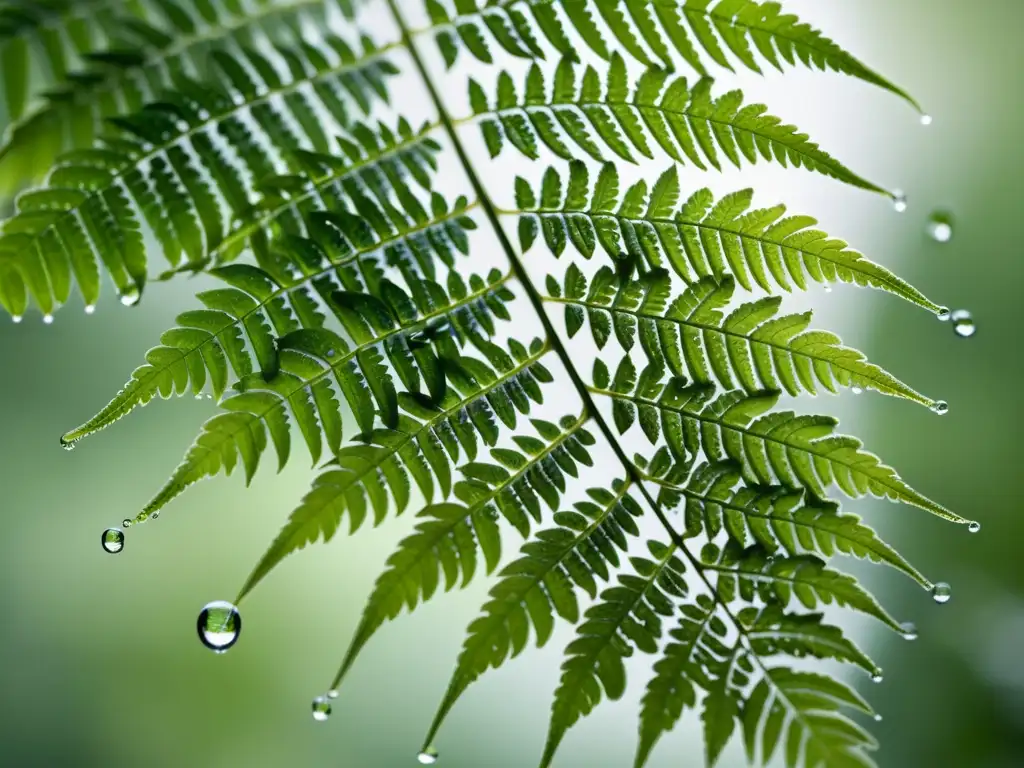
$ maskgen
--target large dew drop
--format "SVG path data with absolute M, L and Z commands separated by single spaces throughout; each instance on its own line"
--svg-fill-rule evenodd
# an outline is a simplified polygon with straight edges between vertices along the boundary
M 952 326 L 955 334 L 962 338 L 969 338 L 976 334 L 976 325 L 970 312 L 963 310 L 956 310 L 951 316 Z
M 981 525 L 978 521 L 973 521 L 968 524 L 968 529 L 970 533 L 978 533 L 981 529 Z
M 939 415 L 943 415 L 947 414 L 949 410 L 948 402 L 941 400 L 935 402 L 930 406 L 930 410 L 934 413 Z
M 901 625 L 901 629 L 905 640 L 912 641 L 918 639 L 918 632 L 916 626 L 911 622 L 906 622 Z
M 949 212 L 943 211 L 935 211 L 930 216 L 926 227 L 928 235 L 937 242 L 942 243 L 947 243 L 953 238 L 953 217 Z
M 197 632 L 202 643 L 208 648 L 218 653 L 222 653 L 226 651 L 236 643 L 241 632 L 242 622 L 240 614 L 234 605 L 225 601 L 215 601 L 206 605 L 199 615 L 197 622 Z
M 132 287 L 125 290 L 120 296 L 121 304 L 127 307 L 135 306 L 139 301 L 141 297 L 140 291 L 136 287 Z
M 312 711 L 313 719 L 318 722 L 323 722 L 327 720 L 331 713 L 332 707 L 330 702 L 327 696 L 319 696 L 313 699 L 312 706 Z
M 108 528 L 101 534 L 101 543 L 105 552 L 112 554 L 116 554 L 122 551 L 125 539 L 124 534 L 121 530 L 114 528 Z
M 418 754 L 417 759 L 420 764 L 429 765 L 433 765 L 438 761 L 439 753 L 433 747 L 429 747 Z
M 943 604 L 948 602 L 951 598 L 951 588 L 949 584 L 944 582 L 939 582 L 934 585 L 931 592 L 933 598 L 936 603 Z

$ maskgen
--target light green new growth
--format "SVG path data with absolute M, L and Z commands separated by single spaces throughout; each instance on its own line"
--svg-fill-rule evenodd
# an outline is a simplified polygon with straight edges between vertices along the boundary
M 970 522 L 917 491 L 828 416 L 800 415 L 779 403 L 783 396 L 869 390 L 939 410 L 943 407 L 783 305 L 786 292 L 842 283 L 885 291 L 941 317 L 945 309 L 884 267 L 779 205 L 757 210 L 751 189 L 716 198 L 693 182 L 694 174 L 765 161 L 811 170 L 858 190 L 889 193 L 839 162 L 798 129 L 710 79 L 731 69 L 798 66 L 840 72 L 917 102 L 833 41 L 772 3 L 755 0 L 423 0 L 427 26 L 411 28 L 412 9 L 399 0 L 43 0 L 0 6 L 3 123 L 0 147 L 0 201 L 14 205 L 0 229 L 0 305 L 18 320 L 33 306 L 48 318 L 78 291 L 91 309 L 107 276 L 125 305 L 138 305 L 149 284 L 199 274 L 212 279 L 105 408 L 61 438 L 67 448 L 159 398 L 208 393 L 218 407 L 163 488 L 130 520 L 145 522 L 200 480 L 241 469 L 250 481 L 270 447 L 283 468 L 298 434 L 316 466 L 310 488 L 240 588 L 239 602 L 293 552 L 413 511 L 414 519 L 376 582 L 331 688 L 338 687 L 375 633 L 402 613 L 498 569 L 517 536 L 523 543 L 500 571 L 467 635 L 423 746 L 432 750 L 448 715 L 475 681 L 573 625 L 538 764 L 550 766 L 570 729 L 600 704 L 627 691 L 627 659 L 641 651 L 654 665 L 638 710 L 637 768 L 685 715 L 701 722 L 709 766 L 739 737 L 751 763 L 870 768 L 877 742 L 854 718 L 874 711 L 843 681 L 787 665 L 796 657 L 844 662 L 877 676 L 876 664 L 820 612 L 823 604 L 851 608 L 908 633 L 843 566 L 844 555 L 889 566 L 931 591 L 933 583 L 833 495 L 887 498 L 963 525 Z M 368 35 L 362 5 L 388 12 L 399 35 L 377 45 Z M 509 178 L 489 164 L 511 145 L 521 177 Z M 630 167 L 655 158 L 661 166 L 627 187 L 621 180 Z M 468 93 L 470 111 L 453 114 L 443 95 Z M 523 82 L 503 69 L 509 56 L 527 59 Z M 445 73 L 465 53 L 470 75 Z

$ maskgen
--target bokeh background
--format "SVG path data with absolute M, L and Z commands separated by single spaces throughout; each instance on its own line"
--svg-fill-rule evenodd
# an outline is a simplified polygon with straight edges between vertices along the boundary
M 185 281 L 153 289 L 139 308 L 125 309 L 110 294 L 91 318 L 73 304 L 46 327 L 37 315 L 0 327 L 0 443 L 4 550 L 0 569 L 0 766 L 210 766 L 371 768 L 410 765 L 446 683 L 466 626 L 486 595 L 484 579 L 384 628 L 350 677 L 327 725 L 312 722 L 308 704 L 331 680 L 376 575 L 410 521 L 406 519 L 290 557 L 245 604 L 243 640 L 224 657 L 205 651 L 195 638 L 195 615 L 207 600 L 231 597 L 308 485 L 311 473 L 298 455 L 280 476 L 265 467 L 248 493 L 237 478 L 204 483 L 175 504 L 157 524 L 130 531 L 121 556 L 102 554 L 98 533 L 136 511 L 169 474 L 214 406 L 191 398 L 156 403 L 66 455 L 56 438 L 105 403 L 200 285 Z M 886 200 L 805 173 L 764 168 L 742 175 L 766 205 L 780 201 L 821 218 L 825 228 L 904 276 L 938 301 L 973 312 L 979 331 L 969 340 L 895 298 L 847 287 L 810 294 L 819 325 L 831 328 L 917 388 L 951 403 L 947 416 L 878 396 L 819 399 L 814 405 L 834 413 L 919 489 L 984 527 L 976 536 L 915 510 L 867 501 L 851 503 L 931 578 L 953 584 L 953 600 L 942 607 L 893 571 L 857 569 L 893 613 L 918 624 L 920 639 L 911 643 L 859 621 L 851 631 L 887 670 L 882 685 L 855 678 L 885 719 L 874 727 L 883 744 L 880 765 L 904 768 L 1018 768 L 1024 764 L 1024 527 L 1020 487 L 1022 402 L 1020 344 L 1024 179 L 1024 75 L 1019 42 L 1024 6 L 1019 0 L 860 0 L 791 0 L 787 5 L 916 95 L 935 118 L 927 128 L 896 98 L 843 77 L 796 71 L 785 77 L 736 77 L 748 94 L 803 128 L 858 172 L 908 192 L 909 210 L 900 216 Z M 519 768 L 537 762 L 563 645 L 554 642 L 489 675 L 462 699 L 438 742 L 443 765 L 455 768 Z M 569 734 L 557 765 L 617 768 L 631 765 L 640 680 L 621 702 L 606 703 Z M 693 714 L 657 750 L 651 766 L 700 765 L 703 745 Z M 938 245 L 924 232 L 929 213 L 941 207 L 956 215 L 952 242 Z M 701 178 L 687 171 L 684 184 L 736 189 L 739 177 Z M 742 754 L 731 749 L 723 763 L 742 766 Z

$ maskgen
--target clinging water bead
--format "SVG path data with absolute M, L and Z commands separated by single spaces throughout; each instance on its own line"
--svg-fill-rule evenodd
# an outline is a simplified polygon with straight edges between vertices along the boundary
M 978 533 L 981 529 L 981 525 L 978 521 L 973 521 L 968 524 L 968 529 L 970 533 Z
M 331 704 L 327 696 L 319 696 L 313 699 L 312 706 L 312 713 L 314 721 L 322 722 L 326 721 L 330 715 L 332 710 Z
M 900 190 L 895 190 L 892 192 L 893 206 L 897 213 L 902 213 L 906 211 L 908 206 L 906 194 Z
M 105 552 L 112 554 L 117 554 L 123 550 L 125 538 L 123 532 L 115 528 L 108 528 L 101 534 L 101 543 Z
M 918 632 L 915 624 L 911 622 L 906 622 L 901 625 L 901 630 L 902 630 L 904 639 L 911 641 L 918 639 Z
M 951 588 L 949 584 L 944 582 L 939 582 L 934 585 L 932 589 L 932 596 L 935 602 L 941 604 L 947 603 L 951 598 Z
M 197 622 L 197 632 L 202 643 L 208 648 L 218 653 L 222 653 L 226 651 L 236 643 L 241 632 L 242 622 L 240 614 L 234 605 L 225 601 L 215 601 L 206 605 L 199 615 Z
M 976 325 L 970 312 L 966 310 L 956 310 L 951 314 L 952 326 L 955 334 L 962 338 L 968 338 L 972 336 L 976 333 Z
M 433 765 L 438 761 L 439 753 L 433 747 L 429 747 L 418 754 L 417 759 L 420 764 L 427 765 Z

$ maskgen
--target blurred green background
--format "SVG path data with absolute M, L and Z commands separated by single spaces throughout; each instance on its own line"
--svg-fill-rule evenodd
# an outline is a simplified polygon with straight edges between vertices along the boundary
M 331 766 L 353 768 L 410 765 L 447 680 L 465 628 L 484 598 L 485 581 L 386 626 L 356 666 L 326 726 L 312 722 L 308 705 L 333 675 L 371 585 L 408 519 L 290 558 L 245 604 L 243 640 L 224 657 L 205 651 L 195 638 L 195 616 L 206 601 L 230 598 L 307 486 L 311 474 L 298 455 L 280 477 L 265 468 L 247 494 L 237 478 L 201 484 L 155 523 L 130 532 L 121 556 L 102 554 L 100 531 L 133 513 L 164 480 L 213 408 L 209 401 L 158 402 L 66 455 L 56 438 L 104 404 L 199 286 L 185 281 L 151 291 L 141 307 L 128 310 L 108 296 L 93 318 L 71 305 L 47 328 L 35 314 L 0 328 L 4 549 L 0 598 L 0 766 Z M 976 537 L 912 509 L 863 501 L 848 507 L 869 519 L 929 577 L 953 584 L 954 600 L 941 608 L 895 572 L 858 569 L 890 611 L 917 624 L 922 637 L 911 644 L 864 623 L 852 632 L 887 670 L 882 686 L 856 679 L 885 718 L 878 726 L 883 767 L 1018 768 L 1024 764 L 1024 530 L 1019 487 L 1022 410 L 1020 344 L 1024 179 L 1022 132 L 1024 79 L 1018 36 L 1024 25 L 1024 5 L 1018 0 L 860 0 L 807 0 L 787 4 L 916 95 L 936 119 L 927 129 L 896 99 L 840 76 L 809 73 L 742 79 L 743 88 L 807 131 L 857 171 L 908 192 L 910 209 L 898 216 L 886 201 L 800 172 L 765 169 L 744 176 L 766 204 L 782 201 L 821 218 L 826 228 L 892 268 L 941 303 L 973 311 L 979 331 L 970 341 L 894 298 L 849 288 L 810 296 L 825 324 L 922 391 L 951 402 L 946 417 L 878 396 L 820 401 L 917 488 L 984 526 Z M 510 768 L 533 765 L 539 755 L 563 645 L 555 642 L 488 676 L 461 700 L 439 742 L 443 766 Z M 631 765 L 639 684 L 621 702 L 604 704 L 569 736 L 557 765 L 617 768 Z M 703 747 L 693 714 L 657 751 L 651 766 L 700 765 Z M 924 234 L 928 213 L 941 206 L 956 214 L 953 240 L 940 246 Z M 688 182 L 735 189 L 737 181 L 693 177 Z M 738 750 L 724 762 L 741 766 Z

